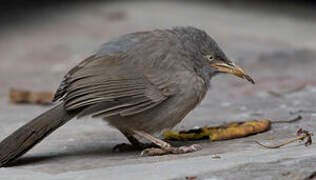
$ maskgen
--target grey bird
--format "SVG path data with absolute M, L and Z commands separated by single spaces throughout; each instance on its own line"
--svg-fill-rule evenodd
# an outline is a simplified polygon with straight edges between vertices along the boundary
M 224 53 L 214 40 L 205 31 L 192 27 L 177 27 L 171 29 L 157 30 L 127 34 L 102 45 L 96 52 L 69 71 L 65 76 L 55 95 L 54 101 L 58 101 L 57 105 L 17 130 L 0 143 L 0 166 L 3 166 L 21 156 L 52 132 L 73 118 L 78 117 L 91 116 L 95 118 L 102 118 L 111 125 L 123 133 L 131 143 L 131 147 L 142 149 L 148 147 L 143 143 L 138 141 L 137 137 L 142 137 L 153 143 L 157 147 L 145 149 L 141 154 L 150 155 L 175 154 L 192 152 L 200 149 L 199 145 L 175 147 L 151 135 L 156 132 L 173 127 L 183 119 L 186 115 L 198 105 L 204 97 L 210 85 L 211 78 L 218 73 L 230 73 L 247 80 L 254 84 L 253 80 L 239 67 L 226 57 Z M 118 149 L 124 149 L 128 144 L 124 144 L 114 147 Z

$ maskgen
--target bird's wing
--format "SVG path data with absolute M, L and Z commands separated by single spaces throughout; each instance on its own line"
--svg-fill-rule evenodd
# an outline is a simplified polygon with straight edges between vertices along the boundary
M 68 73 L 57 92 L 55 97 L 59 98 L 62 97 L 65 103 L 65 110 L 83 109 L 82 110 L 78 117 L 89 115 L 93 117 L 104 117 L 116 115 L 126 116 L 136 114 L 151 108 L 159 104 L 177 92 L 176 85 L 170 81 L 170 73 L 162 72 L 161 68 L 160 70 L 149 68 L 139 69 L 123 61 L 124 57 L 120 55 L 112 55 L 100 57 L 93 56 L 84 61 Z
M 85 71 L 87 65 L 88 66 L 93 65 L 99 63 L 120 61 L 121 60 L 125 58 L 119 56 L 125 56 L 122 54 L 128 54 L 127 51 L 131 51 L 131 49 L 135 47 L 139 47 L 142 43 L 138 43 L 144 41 L 144 37 L 150 37 L 145 35 L 151 32 L 139 32 L 137 33 L 133 33 L 125 35 L 104 44 L 95 52 L 95 54 L 89 57 L 84 60 L 79 64 L 73 68 L 65 75 L 64 79 L 57 90 L 54 97 L 53 101 L 55 101 L 59 100 L 66 95 L 67 88 L 71 83 L 71 81 L 75 81 L 80 78 L 80 76 L 75 74 L 78 72 Z M 132 50 L 134 52 L 138 50 Z

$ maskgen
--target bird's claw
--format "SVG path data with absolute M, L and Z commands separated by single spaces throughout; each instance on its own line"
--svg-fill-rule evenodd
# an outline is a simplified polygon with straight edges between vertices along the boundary
M 201 146 L 197 144 L 192 144 L 194 145 L 186 146 L 177 147 L 159 148 L 148 148 L 144 150 L 141 152 L 141 156 L 159 156 L 169 154 L 182 154 L 189 153 L 201 150 L 202 148 Z
M 152 143 L 148 143 L 150 144 L 144 143 L 133 144 L 121 143 L 123 144 L 118 144 L 113 147 L 112 151 L 115 152 L 127 152 L 132 151 L 143 150 L 148 148 L 148 149 L 152 148 L 156 148 L 158 146 Z

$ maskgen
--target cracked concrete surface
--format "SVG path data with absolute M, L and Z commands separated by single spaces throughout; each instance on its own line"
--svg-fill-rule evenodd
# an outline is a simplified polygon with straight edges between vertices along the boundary
M 12 87 L 36 90 L 55 90 L 66 71 L 86 57 L 101 44 L 113 38 L 126 33 L 157 28 L 166 28 L 179 25 L 192 25 L 204 29 L 217 40 L 228 56 L 232 57 L 256 79 L 257 84 L 253 86 L 245 81 L 231 76 L 218 76 L 211 82 L 212 86 L 202 104 L 175 128 L 186 129 L 197 126 L 218 125 L 228 122 L 258 119 L 287 120 L 297 116 L 292 113 L 301 110 L 308 111 L 301 113 L 303 120 L 289 124 L 273 124 L 272 129 L 265 133 L 245 138 L 217 142 L 199 141 L 203 147 L 201 151 L 190 154 L 155 157 L 139 157 L 139 152 L 113 153 L 111 148 L 116 144 L 128 141 L 117 131 L 100 120 L 90 118 L 70 121 L 21 158 L 14 163 L 12 167 L 0 168 L 0 179 L 88 179 L 183 179 L 187 176 L 195 176 L 199 179 L 302 179 L 315 178 L 316 156 L 316 145 L 306 147 L 301 143 L 295 143 L 280 149 L 264 149 L 251 141 L 258 140 L 267 144 L 281 143 L 294 137 L 297 129 L 303 128 L 316 133 L 315 109 L 316 99 L 315 61 L 316 55 L 316 22 L 277 13 L 266 14 L 262 11 L 229 8 L 215 3 L 196 4 L 175 2 L 124 2 L 119 3 L 100 2 L 60 8 L 47 8 L 38 14 L 32 13 L 22 21 L 10 24 L 1 29 L 0 40 L 0 78 L 0 140 L 23 124 L 51 107 L 28 105 L 10 105 L 7 98 L 8 90 Z M 267 92 L 271 91 L 283 92 L 295 88 L 303 84 L 307 86 L 301 90 L 277 98 Z M 220 159 L 213 159 L 211 155 L 220 155 Z M 264 140 L 272 136 L 275 140 Z M 177 142 L 179 144 L 192 142 Z

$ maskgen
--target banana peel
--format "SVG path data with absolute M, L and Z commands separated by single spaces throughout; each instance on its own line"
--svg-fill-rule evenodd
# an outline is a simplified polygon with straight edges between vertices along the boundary
M 184 131 L 177 131 L 169 130 L 164 132 L 163 135 L 166 139 L 171 140 L 194 140 L 209 139 L 212 141 L 226 140 L 231 139 L 249 136 L 249 135 L 253 135 L 259 133 L 264 132 L 270 129 L 271 125 L 271 121 L 269 120 L 255 120 L 253 121 L 240 122 L 228 123 L 230 124 L 214 127 L 206 127 L 197 129 L 193 129 Z

